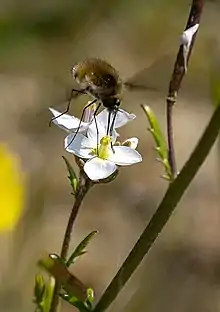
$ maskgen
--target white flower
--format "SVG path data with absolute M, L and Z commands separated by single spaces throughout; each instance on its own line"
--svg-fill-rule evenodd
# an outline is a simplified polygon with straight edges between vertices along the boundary
M 112 147 L 116 141 L 118 134 L 115 130 L 137 117 L 133 114 L 130 114 L 121 109 L 118 110 L 115 118 L 114 125 L 111 137 L 106 135 L 107 131 L 108 122 L 112 123 L 114 116 L 114 112 L 110 116 L 110 122 L 109 119 L 109 113 L 108 109 L 104 109 L 93 119 L 93 115 L 96 107 L 93 106 L 90 111 L 86 111 L 86 117 L 80 124 L 80 119 L 77 118 L 68 114 L 58 117 L 61 113 L 53 108 L 49 108 L 55 118 L 53 123 L 70 133 L 65 139 L 65 148 L 68 152 L 72 153 L 81 158 L 87 160 L 84 166 L 84 170 L 85 172 L 91 180 L 97 180 L 107 178 L 117 169 L 117 165 L 123 166 L 134 164 L 142 161 L 142 157 L 135 149 L 138 143 L 138 139 L 134 138 L 127 140 L 125 146 L 116 146 Z
M 134 149 L 130 147 L 126 146 L 114 146 L 112 151 L 111 142 L 114 145 L 116 139 L 116 135 L 111 138 L 102 133 L 98 132 L 98 139 L 99 141 L 97 146 L 97 133 L 96 129 L 92 126 L 90 126 L 87 131 L 87 136 L 80 133 L 77 134 L 73 141 L 74 134 L 69 134 L 65 139 L 65 147 L 67 151 L 79 157 L 87 160 L 84 166 L 84 170 L 88 177 L 93 181 L 107 178 L 117 169 L 117 165 L 121 166 L 125 166 L 137 163 L 142 161 L 141 155 Z M 98 123 L 98 129 L 102 128 L 102 124 Z
M 91 124 L 95 125 L 95 121 L 93 117 L 91 122 L 91 109 L 90 111 L 86 111 L 86 116 L 87 122 L 83 121 L 82 120 L 80 124 L 80 119 L 77 118 L 68 114 L 63 114 L 63 115 L 59 117 L 58 116 L 62 113 L 52 108 L 49 108 L 54 117 L 58 117 L 57 118 L 53 119 L 53 123 L 59 127 L 67 131 L 67 132 L 71 132 L 73 133 L 77 131 L 82 132 L 86 131 Z M 121 109 L 119 109 L 117 113 L 116 118 L 114 123 L 114 127 L 115 129 L 120 127 L 124 125 L 128 122 L 132 120 L 137 117 L 133 114 L 130 114 L 127 112 Z M 101 125 L 106 127 L 108 120 L 109 113 L 108 109 L 103 109 L 96 117 L 96 121 Z M 111 126 L 113 115 L 113 114 L 111 114 L 110 124 Z M 88 122 L 87 113 L 90 114 L 89 120 Z
M 199 25 L 198 23 L 184 31 L 182 35 L 181 36 L 181 43 L 183 46 L 183 50 L 184 66 L 186 72 L 187 70 L 187 60 L 191 44 L 192 40 L 192 39 L 194 35 L 197 31 L 199 27 Z

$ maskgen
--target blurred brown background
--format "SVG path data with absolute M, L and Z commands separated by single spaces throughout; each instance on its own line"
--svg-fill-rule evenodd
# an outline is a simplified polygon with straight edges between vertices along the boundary
M 61 110 L 72 84 L 71 69 L 74 63 L 87 57 L 96 56 L 104 58 L 119 70 L 124 80 L 135 75 L 137 81 L 157 88 L 158 92 L 125 92 L 122 107 L 136 114 L 138 118 L 120 131 L 122 138 L 136 136 L 140 138 L 139 150 L 143 156 L 143 163 L 127 168 L 122 168 L 118 177 L 113 183 L 94 187 L 86 198 L 75 225 L 72 247 L 91 231 L 97 228 L 100 232 L 89 245 L 89 253 L 81 258 L 73 268 L 73 272 L 86 284 L 95 288 L 97 299 L 112 278 L 152 215 L 166 190 L 167 182 L 161 179 L 162 167 L 155 160 L 156 155 L 153 149 L 153 142 L 147 130 L 147 121 L 140 108 L 141 103 L 150 104 L 165 131 L 165 101 L 166 91 L 179 43 L 179 37 L 184 29 L 190 7 L 190 1 L 176 0 L 126 0 L 53 0 L 36 1 L 18 0 L 0 0 L 0 100 L 1 104 L 0 125 L 0 141 L 8 143 L 13 152 L 19 155 L 28 183 L 26 209 L 22 220 L 14 232 L 0 237 L 1 248 L 0 265 L 0 312 L 34 311 L 32 300 L 34 274 L 39 271 L 35 263 L 46 252 L 59 252 L 63 234 L 73 201 L 66 176 L 66 170 L 61 155 L 72 157 L 63 151 L 64 132 L 54 126 L 49 129 L 48 124 L 51 117 L 47 107 L 54 106 Z M 113 305 L 111 311 L 139 311 L 158 312 L 165 311 L 204 312 L 220 310 L 220 261 L 219 148 L 215 147 L 187 192 L 169 223 L 144 261 Z M 187 75 L 175 111 L 175 142 L 178 167 L 183 165 L 208 121 L 213 109 L 209 95 L 210 60 L 213 52 L 213 42 L 218 42 L 220 25 L 220 5 L 218 1 L 206 1 L 201 25 Z M 88 99 L 83 97 L 72 104 L 71 112 L 77 116 Z M 72 307 L 64 304 L 63 311 L 73 311 Z

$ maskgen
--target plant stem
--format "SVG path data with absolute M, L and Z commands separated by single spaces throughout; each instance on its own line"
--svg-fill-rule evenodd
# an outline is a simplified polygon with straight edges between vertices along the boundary
M 171 181 L 175 178 L 176 174 L 176 167 L 175 154 L 174 145 L 173 126 L 173 121 L 172 123 L 173 115 L 173 109 L 174 105 L 171 101 L 167 99 L 167 106 L 166 110 L 167 110 L 166 114 L 167 118 L 167 132 L 168 150 L 168 158 L 172 175 L 172 179 Z
M 218 171 L 218 175 L 217 179 L 218 187 L 219 189 L 220 183 L 220 135 L 218 136 L 217 147 L 217 163 L 218 169 L 217 167 Z M 219 195 L 220 193 L 220 188 L 219 190 Z
M 121 267 L 105 291 L 100 300 L 95 307 L 94 312 L 104 312 L 115 299 L 132 274 L 141 262 L 144 257 L 149 251 L 154 242 L 168 221 L 176 206 L 180 200 L 190 183 L 193 179 L 204 161 L 217 138 L 220 130 L 220 104 L 216 109 L 204 133 L 190 157 L 175 180 L 170 185 L 158 208 L 140 237 Z
M 74 222 L 77 216 L 79 209 L 84 198 L 88 191 L 92 185 L 92 182 L 87 178 L 82 169 L 80 171 L 80 175 L 79 182 L 76 194 L 75 195 L 75 201 L 69 218 L 64 237 L 61 250 L 60 257 L 65 261 L 67 260 L 68 252 L 70 244 L 73 228 Z M 59 302 L 59 292 L 61 287 L 60 283 L 56 281 L 54 289 L 53 296 L 50 309 L 50 312 L 56 312 L 58 308 Z
M 183 54 L 183 45 L 181 45 L 178 52 L 175 63 L 174 68 L 171 79 L 169 85 L 169 89 L 167 99 L 167 129 L 168 147 L 168 151 L 169 161 L 172 173 L 174 179 L 177 173 L 176 170 L 175 152 L 174 147 L 173 130 L 172 121 L 173 107 L 176 102 L 178 93 L 181 86 L 182 80 L 186 72 L 185 71 L 184 61 Z M 191 27 L 200 22 L 200 20 L 204 4 L 204 0 L 193 0 L 187 23 L 185 30 Z M 187 58 L 187 65 L 189 60 L 192 50 L 196 36 L 197 32 L 196 32 L 193 37 L 190 48 Z

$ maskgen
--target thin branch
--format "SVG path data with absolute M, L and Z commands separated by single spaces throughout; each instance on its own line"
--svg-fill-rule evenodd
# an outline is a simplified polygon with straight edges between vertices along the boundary
M 175 208 L 206 158 L 217 138 L 220 130 L 220 102 L 212 116 L 210 121 L 196 147 L 190 157 L 177 177 L 170 185 L 165 195 L 158 208 L 145 229 L 137 242 L 126 259 L 97 304 L 93 312 L 102 312 L 106 310 L 115 299 L 121 290 L 129 279 L 144 257 L 148 253 L 154 242 L 159 235 L 171 216 Z
M 76 198 L 72 211 L 70 215 L 65 233 L 61 251 L 60 257 L 64 260 L 68 259 L 67 258 L 70 242 L 72 233 L 73 225 L 79 210 L 81 203 L 89 189 L 91 185 L 90 181 L 87 178 L 84 186 L 79 187 L 78 193 L 76 194 Z
M 174 179 L 176 176 L 176 166 L 174 146 L 173 137 L 173 131 L 172 120 L 173 108 L 176 101 L 179 90 L 180 89 L 182 80 L 185 74 L 184 58 L 183 53 L 183 45 L 181 44 L 178 52 L 174 67 L 173 73 L 170 81 L 168 94 L 167 99 L 167 134 L 168 142 L 169 160 Z M 204 4 L 204 0 L 193 0 L 192 3 L 190 12 L 185 30 L 197 24 L 199 24 Z M 187 58 L 187 65 L 189 60 L 192 50 L 196 36 L 197 31 L 193 37 Z
M 61 250 L 60 256 L 62 260 L 66 261 L 67 259 L 70 244 L 73 228 L 74 223 L 78 213 L 79 209 L 84 198 L 90 188 L 93 184 L 86 176 L 82 168 L 80 171 L 79 183 L 75 197 L 75 201 L 69 218 L 64 237 Z M 50 310 L 50 312 L 56 312 L 59 304 L 59 292 L 61 287 L 60 283 L 56 281 L 51 305 Z M 79 167 L 81 167 L 81 165 L 80 160 L 76 160 Z
M 173 107 L 174 107 L 173 103 L 169 100 L 167 98 L 167 110 L 166 114 L 167 120 L 167 133 L 168 151 L 168 158 L 170 166 L 172 177 L 171 181 L 175 178 L 177 170 L 176 169 L 176 165 L 175 154 L 174 145 L 173 126 Z

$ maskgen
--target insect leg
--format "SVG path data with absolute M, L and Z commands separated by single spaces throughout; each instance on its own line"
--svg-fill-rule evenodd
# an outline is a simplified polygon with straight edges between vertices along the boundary
M 112 109 L 108 109 L 109 114 L 108 115 L 107 127 L 107 131 L 106 135 L 109 135 L 110 133 L 110 129 L 111 117 Z
M 97 123 L 96 116 L 100 107 L 102 104 L 103 103 L 99 103 L 93 115 L 94 120 L 95 122 L 97 134 L 97 155 L 98 153 L 99 138 L 98 125 Z
M 112 120 L 111 127 L 110 125 L 110 130 L 109 132 L 111 138 L 113 133 L 114 127 L 114 126 L 118 110 L 120 109 L 118 107 L 116 108 L 111 112 L 114 114 Z M 114 154 L 114 152 L 113 143 L 111 141 L 111 147 Z
M 71 101 L 73 98 L 79 96 L 81 94 L 86 94 L 85 90 L 80 90 L 72 89 L 70 94 L 66 110 L 61 113 L 61 114 L 57 116 L 52 118 L 49 123 L 49 126 L 51 126 L 53 120 L 57 119 L 58 118 L 67 113 L 68 113 L 70 107 Z M 73 96 L 74 94 L 75 92 L 75 96 Z
M 65 149 L 70 146 L 70 145 L 74 140 L 79 131 L 81 125 L 86 109 L 96 102 L 97 100 L 98 99 L 94 99 L 91 103 L 87 104 L 83 109 L 80 120 L 78 128 L 76 130 L 76 132 L 75 132 L 73 137 L 70 142 L 65 148 Z

